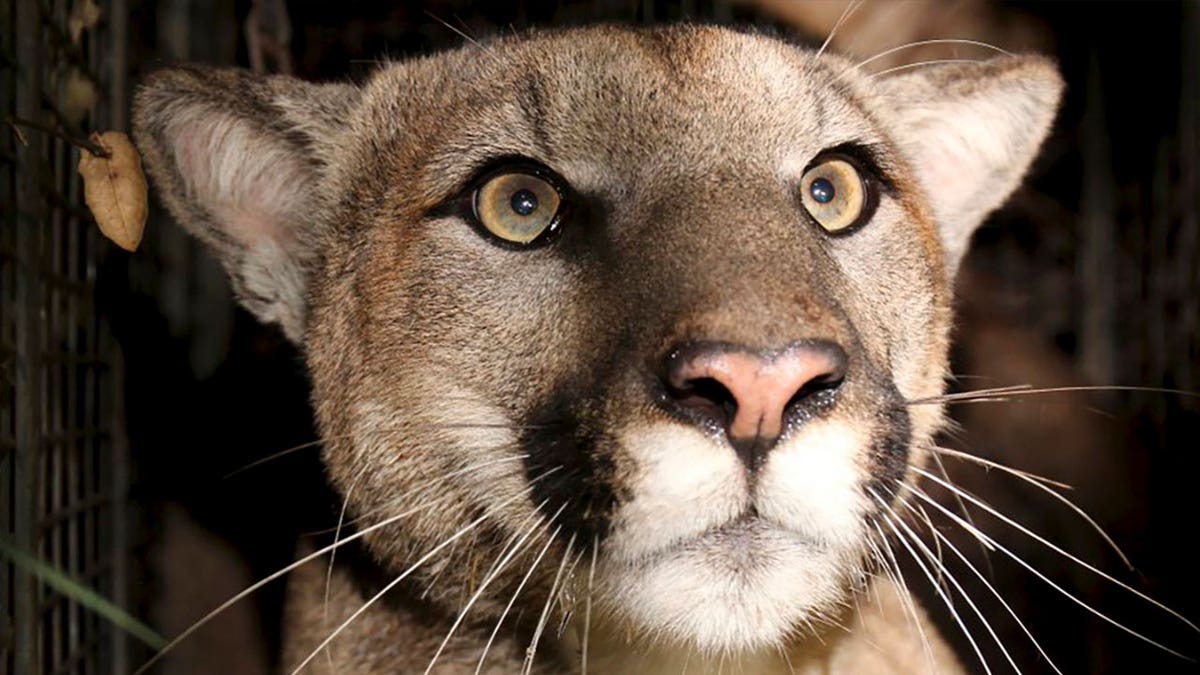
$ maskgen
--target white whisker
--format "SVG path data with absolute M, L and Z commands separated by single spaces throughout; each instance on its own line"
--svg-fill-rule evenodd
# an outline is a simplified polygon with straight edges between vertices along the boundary
M 953 393 L 946 393 L 906 401 L 904 405 L 936 404 L 984 396 L 1005 395 L 1016 392 L 1026 392 L 1035 390 L 1032 384 L 1019 384 Z
M 443 483 L 447 480 L 492 466 L 505 463 L 524 460 L 529 456 L 526 452 L 516 455 L 508 456 L 468 465 L 454 470 L 425 482 L 422 486 L 405 495 L 406 501 L 423 498 L 430 492 L 441 491 Z M 368 510 L 345 521 L 342 525 L 352 525 L 367 519 L 381 512 L 394 508 L 394 504 L 387 504 Z M 308 533 L 308 535 L 317 535 L 335 532 L 337 528 L 329 528 Z
M 886 573 L 901 590 L 901 601 L 906 610 L 906 617 L 910 624 L 915 627 L 922 644 L 922 648 L 931 672 L 936 675 L 938 671 L 933 656 L 932 649 L 899 565 L 885 535 L 876 523 L 872 523 L 875 531 L 879 536 L 881 541 L 877 544 L 868 537 L 868 543 Z
M 554 579 L 545 604 L 526 652 L 525 659 L 521 674 L 528 675 L 532 668 L 538 645 L 546 624 L 551 606 L 553 602 L 573 547 L 576 535 L 572 535 L 568 543 L 559 567 Z
M 1097 610 L 1067 591 L 1031 565 L 978 529 L 974 528 L 918 489 L 906 486 L 914 494 L 945 514 L 975 537 L 988 539 L 996 549 L 1003 553 L 1040 579 L 1065 597 L 1097 617 L 1131 635 L 1170 654 L 1189 661 L 1194 661 L 1185 655 L 1167 647 L 1120 623 Z M 1170 613 L 1189 625 L 1193 624 L 1168 608 L 1163 608 Z M 1160 603 L 1150 600 L 1154 604 L 1161 607 Z
M 967 500 L 1031 538 L 1086 569 L 1129 592 L 1181 621 L 1195 631 L 1200 633 L 1200 627 L 1172 609 L 1143 593 L 1068 552 L 1010 518 L 1002 514 L 967 491 L 940 479 L 920 469 L 913 467 L 915 471 L 938 483 L 949 490 L 958 492 Z M 906 484 L 906 487 L 919 496 L 924 493 Z
M 1018 615 L 989 580 L 973 565 L 965 555 L 958 550 L 950 540 L 939 532 L 934 532 L 935 536 L 943 541 L 948 549 L 975 575 L 1001 604 L 1025 634 L 1039 653 L 1050 665 L 1053 670 L 1060 675 L 1064 675 Z M 907 502 L 901 502 L 905 507 L 912 510 L 914 506 Z
M 904 405 L 936 404 L 960 402 L 973 402 L 985 397 L 1001 394 L 1006 397 L 998 400 L 1007 400 L 1008 396 L 1017 397 L 1046 394 L 1078 392 L 1132 392 L 1166 394 L 1190 398 L 1200 398 L 1200 392 L 1180 389 L 1157 387 L 1122 385 L 1083 385 L 1036 388 L 1028 384 L 1019 385 L 946 394 L 909 400 Z M 882 71 L 873 75 L 882 75 Z
M 588 649 L 592 604 L 592 597 L 594 580 L 598 551 L 598 538 L 594 537 L 593 541 L 591 562 L 588 579 L 587 592 L 585 603 L 585 609 L 584 626 L 581 651 L 581 675 L 587 675 Z
M 957 495 L 952 495 L 959 509 L 962 513 L 965 519 L 973 525 L 976 524 L 974 520 L 962 499 Z M 982 542 L 978 542 L 981 548 L 984 562 L 988 569 L 989 573 L 994 573 L 989 555 L 988 557 L 989 550 L 988 546 Z M 942 460 L 940 455 L 934 452 L 932 456 L 942 475 L 949 481 L 949 474 Z M 930 523 L 931 531 L 933 528 L 932 522 Z
M 859 69 L 877 60 L 907 49 L 923 46 L 943 44 L 964 45 L 975 46 L 992 50 L 1004 55 L 1012 56 L 1011 52 L 989 43 L 970 39 L 926 39 L 912 42 L 885 50 L 859 62 L 853 66 L 853 69 Z
M 819 49 L 816 54 L 816 58 L 819 59 L 828 47 L 844 22 L 848 20 L 865 0 L 851 0 L 837 20 Z
M 155 663 L 179 644 L 222 612 L 264 586 L 301 566 L 338 548 L 409 516 L 431 508 L 440 502 L 449 500 L 452 496 L 446 495 L 440 499 L 431 501 L 390 517 L 378 523 L 346 537 L 337 543 L 320 549 L 286 566 L 249 586 L 214 609 L 190 626 L 134 672 L 133 675 L 142 675 Z
M 931 564 L 941 568 L 945 576 L 976 615 L 999 648 L 1004 657 L 1019 675 L 1021 670 L 1000 638 L 996 633 L 984 614 L 963 587 L 944 565 L 940 558 L 934 558 L 932 552 L 915 531 L 901 518 L 897 517 L 895 522 L 907 532 L 913 542 L 927 557 Z M 924 515 L 928 520 L 928 514 Z M 936 530 L 932 530 L 936 536 Z
M 561 524 L 550 533 L 545 544 L 532 563 L 503 610 L 484 647 L 475 671 L 475 675 L 480 675 L 488 653 L 504 621 L 522 590 L 554 542 L 562 528 Z
M 933 575 L 893 522 L 894 518 L 888 516 L 886 512 L 880 515 L 883 520 L 895 534 L 897 539 L 914 560 L 922 572 L 930 582 L 933 589 L 949 610 L 953 619 L 959 626 L 980 661 L 985 673 L 991 675 L 991 670 L 974 638 L 946 593 L 936 582 Z M 890 507 L 869 488 L 868 491 L 875 500 L 880 503 L 887 512 L 895 514 Z
M 497 64 L 503 64 L 503 61 L 489 48 L 478 40 L 449 23 L 438 17 L 431 12 L 427 10 L 424 13 L 445 27 L 469 42 L 490 58 Z
M 1047 477 L 1014 468 L 1010 466 L 968 453 L 940 446 L 932 445 L 926 448 L 938 454 L 943 454 L 982 465 L 989 468 L 994 468 L 1009 473 L 1018 477 L 1061 489 L 1070 490 L 1075 489 L 1070 484 L 1054 480 Z
M 527 496 L 532 489 L 532 487 L 503 501 L 463 527 L 421 557 L 369 599 L 346 619 L 313 650 L 296 668 L 291 671 L 291 675 L 296 675 L 318 654 L 352 623 L 376 602 L 399 584 L 428 560 L 461 537 L 474 529 L 485 520 L 502 507 Z
M 944 566 L 940 564 L 944 560 L 940 546 L 940 542 L 935 538 L 936 555 L 936 559 L 939 564 L 935 568 L 938 580 L 949 593 L 949 589 L 945 585 L 945 580 L 942 574 L 942 570 L 944 570 Z M 936 527 L 926 514 L 924 520 L 926 525 L 932 534 L 936 531 Z M 970 517 L 966 514 L 965 505 L 962 510 L 964 511 L 964 517 Z
M 516 555 L 523 549 L 525 544 L 542 524 L 535 521 L 524 535 L 516 542 L 502 551 L 498 562 L 486 576 L 476 591 L 461 610 L 431 659 L 429 664 L 424 672 L 428 675 L 432 670 L 438 659 L 469 611 L 486 590 L 491 583 L 507 566 Z M 551 520 L 556 519 L 566 505 L 565 504 L 552 516 Z M 544 502 L 534 510 L 535 514 L 544 506 Z
M 1132 563 L 1115 541 L 1099 524 L 1080 507 L 1068 498 L 1043 483 L 1050 483 L 1060 486 L 1064 485 L 1023 472 L 1001 464 L 965 453 L 934 446 L 934 453 L 943 453 L 972 461 L 1010 474 L 1027 482 L 1050 495 L 1065 505 L 1086 521 L 1119 557 L 1124 565 L 1131 571 L 1135 569 Z M 948 482 L 950 478 L 943 472 Z M 1064 487 L 1070 490 L 1070 485 Z
M 340 512 L 334 536 L 334 545 L 336 546 L 340 538 L 345 515 L 353 492 L 359 481 L 365 474 L 369 464 L 364 464 L 356 474 L 346 492 Z M 324 584 L 323 603 L 323 615 L 322 626 L 323 630 L 329 630 L 329 603 L 332 579 L 337 550 L 331 550 Z M 326 652 L 329 667 L 331 672 L 335 672 L 333 651 L 331 649 Z

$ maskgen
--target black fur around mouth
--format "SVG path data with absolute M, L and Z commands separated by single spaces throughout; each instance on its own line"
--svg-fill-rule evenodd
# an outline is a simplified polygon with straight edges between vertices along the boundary
M 910 417 L 906 409 L 899 405 L 890 405 L 880 412 L 880 416 L 885 422 L 881 427 L 887 431 L 873 443 L 869 454 L 871 479 L 864 484 L 864 490 L 874 507 L 875 501 L 872 495 L 877 495 L 882 499 L 891 500 L 897 493 L 907 473 L 912 441 L 912 429 Z
M 561 394 L 550 397 L 545 405 L 530 415 L 519 442 L 526 455 L 525 462 L 526 476 L 532 490 L 531 499 L 549 521 L 549 529 L 565 542 L 575 540 L 577 548 L 585 549 L 603 540 L 607 535 L 616 496 L 613 485 L 614 465 L 600 435 L 583 422 L 576 410 L 580 407 L 573 398 Z

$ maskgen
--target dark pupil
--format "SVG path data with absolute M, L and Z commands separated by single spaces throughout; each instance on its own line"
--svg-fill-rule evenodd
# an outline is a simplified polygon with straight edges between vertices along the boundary
M 817 178 L 810 184 L 810 194 L 815 201 L 822 204 L 828 203 L 834 199 L 835 191 L 833 184 L 828 180 L 824 178 Z
M 522 216 L 527 216 L 534 212 L 538 206 L 538 201 L 536 195 L 529 190 L 523 189 L 514 193 L 511 199 L 511 207 L 513 211 Z

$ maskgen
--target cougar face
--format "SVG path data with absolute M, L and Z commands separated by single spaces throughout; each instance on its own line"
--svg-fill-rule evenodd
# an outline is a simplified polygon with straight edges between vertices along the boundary
M 304 346 L 328 471 L 360 529 L 400 513 L 412 514 L 363 537 L 376 563 L 394 577 L 420 561 L 399 591 L 426 597 L 434 613 L 451 619 L 467 604 L 484 637 L 507 608 L 515 623 L 569 623 L 568 643 L 583 631 L 725 654 L 774 649 L 841 615 L 867 577 L 865 562 L 882 513 L 898 500 L 941 420 L 938 406 L 912 404 L 941 393 L 946 367 L 950 280 L 972 230 L 1013 189 L 1048 129 L 1061 86 L 1052 66 L 1032 57 L 927 68 L 873 80 L 840 59 L 756 35 L 703 26 L 641 30 L 603 27 L 526 36 L 384 67 L 364 86 L 314 85 L 232 71 L 164 70 L 142 85 L 137 102 L 137 138 L 165 201 L 179 219 L 218 250 L 245 304 Z

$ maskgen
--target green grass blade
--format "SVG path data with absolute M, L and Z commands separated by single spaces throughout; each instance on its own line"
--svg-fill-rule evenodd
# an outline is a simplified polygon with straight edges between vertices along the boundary
M 52 565 L 18 548 L 0 536 L 0 555 L 9 559 L 17 566 L 26 570 L 46 585 L 66 597 L 96 613 L 111 623 L 155 650 L 160 650 L 167 644 L 166 640 L 154 630 L 90 588 L 76 581 Z

